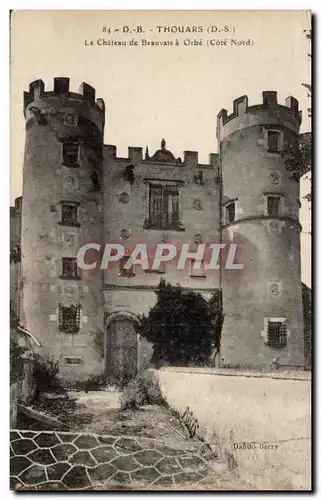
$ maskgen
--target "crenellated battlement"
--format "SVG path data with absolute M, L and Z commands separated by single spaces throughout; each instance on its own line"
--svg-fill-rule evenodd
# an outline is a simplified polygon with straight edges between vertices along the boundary
M 45 91 L 45 84 L 41 79 L 31 82 L 29 86 L 29 91 L 24 92 L 24 111 L 32 103 L 39 100 L 43 100 L 49 98 L 63 98 L 73 100 L 80 100 L 89 104 L 98 110 L 104 115 L 105 113 L 105 106 L 102 98 L 95 99 L 95 88 L 84 82 L 80 85 L 78 93 L 70 92 L 69 87 L 70 83 L 70 79 L 65 77 L 55 77 L 54 82 L 53 91 Z
M 134 163 L 139 163 L 143 162 L 158 165 L 173 165 L 177 167 L 191 167 L 214 168 L 218 168 L 219 162 L 219 155 L 216 153 L 210 153 L 209 158 L 209 162 L 206 164 L 200 164 L 198 161 L 198 157 L 199 153 L 196 151 L 184 151 L 184 155 L 183 160 L 177 161 L 159 161 L 149 158 L 143 157 L 143 148 L 139 147 L 128 146 L 128 157 L 117 157 L 117 146 L 113 145 L 104 145 L 104 153 L 106 157 L 111 159 L 114 161 L 130 161 Z
M 281 126 L 286 127 L 298 133 L 302 118 L 302 114 L 299 110 L 299 103 L 294 97 L 290 96 L 285 100 L 285 104 L 279 104 L 277 98 L 277 91 L 262 91 L 262 104 L 248 106 L 248 96 L 246 95 L 239 97 L 233 101 L 233 111 L 229 115 L 226 109 L 221 109 L 217 116 L 217 137 L 218 141 L 222 141 L 228 136 L 240 129 L 248 127 L 260 125 Z

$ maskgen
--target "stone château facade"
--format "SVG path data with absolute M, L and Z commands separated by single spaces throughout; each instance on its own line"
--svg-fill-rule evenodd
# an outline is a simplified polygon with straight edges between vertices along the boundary
M 262 104 L 249 106 L 247 95 L 234 100 L 232 114 L 222 109 L 217 118 L 218 153 L 210 154 L 208 164 L 200 164 L 196 151 L 185 151 L 182 158 L 175 157 L 162 140 L 160 149 L 151 155 L 140 147 L 128 147 L 128 157 L 118 157 L 116 146 L 104 144 L 105 106 L 102 99 L 95 99 L 95 90 L 84 82 L 77 93 L 69 92 L 69 78 L 54 78 L 54 91 L 46 91 L 41 80 L 33 81 L 24 96 L 24 111 L 26 122 L 26 138 L 23 177 L 23 196 L 11 210 L 13 242 L 19 246 L 21 233 L 21 262 L 12 262 L 12 303 L 20 316 L 20 323 L 41 341 L 43 355 L 60 359 L 60 372 L 67 380 L 84 379 L 103 372 L 112 373 L 128 370 L 134 372 L 145 364 L 152 348 L 135 331 L 136 314 L 147 313 L 156 301 L 155 290 L 161 277 L 172 283 L 201 293 L 207 298 L 214 290 L 222 290 L 224 319 L 220 358 L 221 365 L 267 369 L 276 358 L 281 365 L 304 366 L 304 347 L 300 261 L 299 184 L 289 180 L 291 173 L 285 169 L 281 152 L 285 144 L 297 140 L 301 121 L 297 100 L 290 96 L 283 104 L 277 103 L 277 92 L 264 91 Z M 77 268 L 75 260 L 79 247 L 90 242 L 123 244 L 129 250 L 138 243 L 145 243 L 151 248 L 162 242 L 177 244 L 190 243 L 190 251 L 195 251 L 200 243 L 237 243 L 238 258 L 244 265 L 244 270 L 219 270 L 209 273 L 194 268 L 191 261 L 188 268 L 180 271 L 168 264 L 155 273 L 136 266 L 128 270 L 122 269 L 127 257 L 110 269 L 85 271 Z

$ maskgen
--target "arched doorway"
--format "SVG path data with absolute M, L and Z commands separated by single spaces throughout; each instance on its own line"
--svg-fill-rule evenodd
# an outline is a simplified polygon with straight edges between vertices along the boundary
M 131 315 L 123 313 L 118 313 L 111 315 L 107 323 L 106 354 L 106 375 L 113 380 L 120 382 L 135 377 L 137 373 L 137 334 L 135 328 L 135 319 Z

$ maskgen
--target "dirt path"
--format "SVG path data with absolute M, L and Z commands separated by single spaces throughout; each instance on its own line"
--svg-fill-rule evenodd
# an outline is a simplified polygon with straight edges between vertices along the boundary
M 75 489 L 90 488 L 107 490 L 112 489 L 124 489 L 133 490 L 140 489 L 139 482 L 144 489 L 195 490 L 219 490 L 252 489 L 240 481 L 237 475 L 228 470 L 227 465 L 215 457 L 207 445 L 196 439 L 189 438 L 182 425 L 169 408 L 155 405 L 144 406 L 137 410 L 120 410 L 120 392 L 103 390 L 86 392 L 82 391 L 71 391 L 66 395 L 48 395 L 40 401 L 42 407 L 65 423 L 70 431 L 46 430 L 26 430 L 12 433 L 12 474 L 13 489 L 22 488 L 49 490 L 54 489 Z M 55 481 L 42 480 L 43 470 L 49 462 L 42 462 L 42 456 L 37 448 L 42 438 L 45 442 L 45 448 L 52 447 L 57 461 L 52 467 L 63 469 L 60 479 Z M 24 460 L 30 467 L 25 470 L 20 469 L 27 466 L 21 462 L 21 450 L 17 448 L 27 443 L 34 448 Z M 72 456 L 66 458 L 67 451 Z M 34 460 L 30 465 L 31 454 Z
M 68 393 L 69 398 L 73 400 L 76 404 L 70 424 L 73 431 L 74 430 L 86 432 L 109 433 L 113 433 L 153 438 L 167 441 L 178 440 L 185 440 L 187 436 L 184 434 L 184 430 L 171 413 L 169 409 L 155 405 L 144 406 L 137 410 L 126 410 L 122 411 L 120 408 L 120 397 L 121 393 L 116 391 L 92 391 L 87 393 L 83 392 L 72 392 Z

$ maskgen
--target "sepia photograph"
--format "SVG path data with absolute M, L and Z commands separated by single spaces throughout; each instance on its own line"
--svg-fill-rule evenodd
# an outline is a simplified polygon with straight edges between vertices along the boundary
M 103 10 L 11 10 L 10 19 L 10 490 L 19 492 L 174 491 L 312 491 L 312 328 L 311 324 L 312 290 L 311 264 L 312 236 L 312 13 L 304 10 Z

